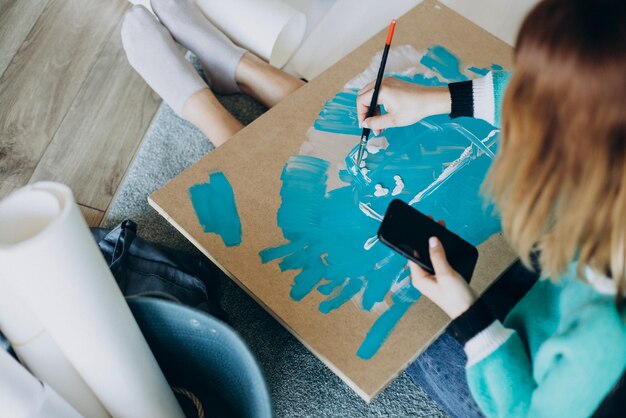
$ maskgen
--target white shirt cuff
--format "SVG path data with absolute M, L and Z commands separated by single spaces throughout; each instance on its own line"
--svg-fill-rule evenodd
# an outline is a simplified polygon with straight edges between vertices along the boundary
M 495 102 L 494 95 L 493 76 L 490 71 L 486 76 L 476 79 L 472 81 L 472 88 L 474 112 L 474 118 L 482 119 L 493 125 L 495 124 Z
M 464 348 L 468 359 L 467 368 L 479 362 L 488 356 L 501 346 L 513 333 L 512 329 L 505 328 L 499 320 L 495 320 L 493 323 L 479 333 L 466 343 Z

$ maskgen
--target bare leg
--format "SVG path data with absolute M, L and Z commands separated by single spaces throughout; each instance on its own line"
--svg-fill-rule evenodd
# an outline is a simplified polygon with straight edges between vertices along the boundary
M 237 68 L 236 79 L 241 91 L 255 98 L 268 107 L 272 107 L 305 83 L 272 66 L 250 53 L 246 53 L 242 58 Z M 242 124 L 231 115 L 220 103 L 209 89 L 204 89 L 194 94 L 185 102 L 182 112 L 182 116 L 197 127 L 217 146 L 222 144 L 233 135 L 243 128 Z
M 237 68 L 235 77 L 241 91 L 255 98 L 268 107 L 272 107 L 289 94 L 302 86 L 304 82 L 270 65 L 253 54 L 247 51 L 242 58 Z
M 205 58 L 201 61 L 213 87 L 223 92 L 243 91 L 270 107 L 281 101 L 284 97 L 301 86 L 302 82 L 277 69 L 235 45 L 207 20 L 199 17 L 198 11 L 191 1 L 151 0 L 163 22 L 159 22 L 142 6 L 135 6 L 127 12 L 122 29 L 122 40 L 130 63 L 157 93 L 180 115 L 195 125 L 218 147 L 243 127 L 219 102 L 180 51 L 170 32 L 172 29 L 188 48 L 194 45 L 199 48 L 191 48 Z M 163 26 L 164 21 L 169 22 L 170 31 Z M 203 37 L 191 36 L 203 32 Z M 222 58 L 215 59 L 216 54 Z
M 237 132 L 243 128 L 243 125 L 223 107 L 212 92 L 208 89 L 204 89 L 197 92 L 187 99 L 183 107 L 182 116 L 197 127 L 205 136 L 207 136 L 216 147 L 222 144 Z

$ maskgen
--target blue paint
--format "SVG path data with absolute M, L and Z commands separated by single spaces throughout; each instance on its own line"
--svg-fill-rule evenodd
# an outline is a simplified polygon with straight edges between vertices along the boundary
M 470 71 L 478 75 L 482 76 L 486 75 L 489 71 L 489 69 L 483 68 L 473 67 L 473 66 L 468 68 L 468 71 Z
M 263 250 L 260 254 L 263 263 L 279 260 L 281 271 L 300 270 L 293 282 L 291 297 L 299 301 L 315 290 L 325 296 L 318 309 L 325 314 L 339 308 L 360 294 L 360 307 L 370 312 L 378 302 L 387 302 L 389 307 L 378 317 L 356 353 L 360 358 L 368 359 L 375 355 L 401 318 L 420 297 L 420 293 L 410 285 L 406 259 L 379 242 L 366 251 L 363 244 L 376 234 L 383 214 L 392 199 L 397 198 L 410 202 L 416 195 L 426 190 L 414 207 L 423 212 L 445 220 L 449 228 L 474 245 L 478 245 L 500 229 L 499 219 L 492 206 L 485 204 L 479 193 L 479 188 L 492 161 L 497 145 L 495 140 L 481 142 L 494 128 L 484 121 L 466 118 L 452 120 L 446 115 L 435 115 L 408 127 L 385 130 L 388 147 L 376 154 L 370 154 L 365 161 L 370 172 L 365 177 L 352 167 L 356 146 L 346 158 L 346 170 L 340 171 L 339 177 L 346 185 L 327 192 L 329 163 L 319 158 L 301 155 L 290 157 L 282 172 L 281 205 L 277 214 L 277 221 L 287 242 L 277 247 Z M 355 145 L 361 133 L 356 117 L 356 90 L 345 90 L 326 103 L 314 125 L 317 130 L 355 136 Z M 467 79 L 460 71 L 460 61 L 443 47 L 433 46 L 420 61 L 438 75 L 425 77 L 421 74 L 398 77 L 407 81 L 429 85 L 445 84 L 444 80 L 457 81 Z M 392 191 L 395 175 L 401 175 L 405 186 L 398 196 L 375 197 L 374 192 L 376 183 Z M 445 169 L 462 155 L 469 155 L 457 165 L 457 171 L 441 181 L 440 176 Z
M 362 131 L 358 126 L 358 119 L 356 109 L 356 99 L 358 91 L 357 89 L 343 91 L 339 93 L 325 104 L 319 115 L 318 119 L 314 123 L 314 128 L 318 130 L 327 132 L 351 135 L 356 135 L 360 136 Z
M 430 47 L 420 61 L 422 65 L 440 74 L 445 80 L 452 81 L 460 81 L 467 80 L 467 77 L 461 71 L 460 60 L 453 54 L 445 48 L 436 44 L 435 46 Z
M 240 245 L 242 232 L 240 220 L 236 206 L 233 190 L 225 175 L 221 172 L 217 172 L 210 174 L 208 183 L 203 183 L 195 185 L 189 188 L 189 195 L 195 212 L 199 222 L 205 233 L 215 233 L 220 235 L 225 245 L 229 247 Z
M 494 71 L 498 71 L 503 69 L 503 67 L 499 65 L 495 64 L 492 64 L 490 68 L 480 68 L 472 66 L 473 67 L 468 67 L 467 70 L 472 72 L 478 75 L 483 76 L 487 74 L 489 72 L 493 70 Z
M 412 285 L 407 284 L 398 292 L 392 295 L 392 299 L 394 303 L 391 308 L 384 312 L 374 324 L 368 333 L 364 341 L 357 351 L 357 355 L 363 359 L 369 359 L 374 356 L 382 344 L 388 337 L 401 318 L 421 295 Z

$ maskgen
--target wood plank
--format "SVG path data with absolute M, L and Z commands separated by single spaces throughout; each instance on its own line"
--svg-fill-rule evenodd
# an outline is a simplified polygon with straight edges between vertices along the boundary
M 31 182 L 52 179 L 68 184 L 74 192 L 77 202 L 101 210 L 106 210 L 116 191 L 161 100 L 129 65 L 121 43 L 121 21 L 103 50 L 61 125 L 33 173 Z
M 0 79 L 0 197 L 25 184 L 30 178 L 35 167 L 60 124 L 112 31 L 118 23 L 127 4 L 124 0 L 51 0 Z
M 104 216 L 104 212 L 96 209 L 91 208 L 81 205 L 79 205 L 81 212 L 87 223 L 89 227 L 99 227 L 102 221 Z
M 49 0 L 0 0 L 0 76 L 2 75 L 45 8 Z

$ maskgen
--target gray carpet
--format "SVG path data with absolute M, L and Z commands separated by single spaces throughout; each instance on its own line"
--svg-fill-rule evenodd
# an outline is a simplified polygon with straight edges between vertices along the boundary
M 433 417 L 446 416 L 439 407 L 404 373 L 369 405 L 363 401 L 244 292 L 229 280 L 222 277 L 223 285 L 222 305 L 228 314 L 230 323 L 249 345 L 260 364 L 269 387 L 276 417 L 413 417 L 426 416 Z M 137 222 L 140 236 L 146 239 L 173 247 L 200 253 L 148 205 L 146 197 L 215 148 L 195 127 L 176 116 L 168 106 L 161 105 L 151 125 L 105 220 L 105 226 L 112 227 L 127 217 Z M 263 112 L 264 107 L 245 96 L 237 95 L 220 98 L 222 102 L 242 123 L 247 124 Z

